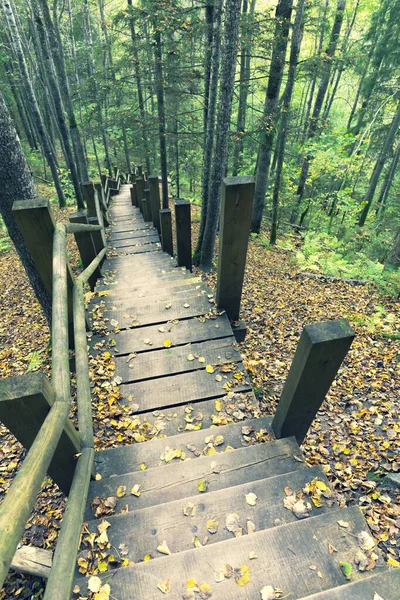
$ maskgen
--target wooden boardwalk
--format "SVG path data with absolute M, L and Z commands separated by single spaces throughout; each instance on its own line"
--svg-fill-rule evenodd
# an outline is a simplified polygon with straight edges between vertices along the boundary
M 373 599 L 376 591 L 386 600 L 395 600 L 399 574 L 391 573 L 391 580 L 377 549 L 362 550 L 359 535 L 369 540 L 368 528 L 357 506 L 340 510 L 337 496 L 329 488 L 328 480 L 320 467 L 307 468 L 295 438 L 274 440 L 270 417 L 260 415 L 228 318 L 215 309 L 212 291 L 190 272 L 177 266 L 174 259 L 162 252 L 158 233 L 131 203 L 129 185 L 123 185 L 110 204 L 109 250 L 89 310 L 90 320 L 102 323 L 103 332 L 91 338 L 91 355 L 109 350 L 115 359 L 115 373 L 129 418 L 148 425 L 156 439 L 101 451 L 96 453 L 97 480 L 91 483 L 75 583 L 80 591 L 73 597 L 86 596 L 88 579 L 79 574 L 79 563 L 84 573 L 96 569 L 103 585 L 110 585 L 110 597 L 120 600 L 201 599 L 225 600 L 286 598 Z M 353 564 L 351 582 L 345 577 L 341 563 Z M 375 570 L 364 569 L 373 561 Z

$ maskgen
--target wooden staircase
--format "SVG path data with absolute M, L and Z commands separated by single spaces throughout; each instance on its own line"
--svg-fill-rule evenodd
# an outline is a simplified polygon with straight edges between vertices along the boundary
M 269 416 L 260 416 L 229 321 L 213 309 L 211 290 L 185 269 L 177 268 L 171 257 L 162 252 L 157 231 L 144 221 L 137 208 L 132 207 L 128 185 L 123 186 L 110 205 L 111 230 L 108 242 L 113 249 L 102 267 L 104 277 L 96 285 L 97 296 L 91 302 L 92 320 L 99 330 L 91 342 L 91 353 L 113 352 L 123 405 L 130 419 L 148 424 L 148 430 L 159 433 L 153 440 L 99 451 L 95 455 L 97 477 L 90 486 L 73 596 L 124 600 L 199 599 L 228 600 L 278 598 L 328 600 L 400 600 L 400 570 L 387 568 L 358 507 L 344 507 L 344 501 L 332 491 L 321 467 L 307 467 L 295 438 L 274 439 Z M 83 576 L 78 570 L 100 577 L 103 595 L 98 580 Z M 167 338 L 173 346 L 166 347 Z

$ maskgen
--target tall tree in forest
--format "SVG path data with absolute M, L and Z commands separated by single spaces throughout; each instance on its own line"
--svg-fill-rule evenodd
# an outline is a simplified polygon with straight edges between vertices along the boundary
M 278 111 L 279 96 L 283 75 L 293 3 L 293 0 L 278 0 L 275 17 L 276 22 L 272 55 L 264 107 L 262 129 L 258 153 L 252 222 L 251 226 L 252 232 L 259 233 L 261 224 L 267 190 L 272 150 L 276 129 L 276 122 Z
M 325 96 L 328 88 L 332 66 L 332 59 L 335 53 L 338 43 L 346 5 L 346 0 L 337 0 L 336 12 L 331 32 L 329 43 L 325 53 L 324 64 L 312 114 L 308 128 L 307 139 L 310 140 L 316 135 L 321 112 Z M 298 213 L 303 197 L 311 160 L 313 156 L 308 152 L 303 160 L 297 191 L 297 198 L 290 219 L 293 224 L 297 219 Z
M 394 140 L 400 125 L 400 102 L 399 102 L 394 116 L 377 159 L 369 181 L 368 189 L 363 199 L 363 208 L 359 217 L 358 224 L 360 227 L 364 226 L 366 220 L 373 201 L 374 196 L 379 180 L 381 174 L 388 155 L 393 145 Z
M 34 17 L 37 29 L 43 57 L 45 62 L 50 88 L 55 110 L 55 114 L 62 139 L 66 157 L 67 166 L 70 171 L 78 208 L 80 209 L 84 208 L 83 199 L 80 184 L 70 141 L 70 133 L 66 122 L 63 103 L 52 57 L 50 53 L 48 40 L 42 17 L 39 11 L 39 6 L 36 0 L 33 0 L 32 5 Z
M 385 271 L 390 267 L 395 268 L 400 268 L 400 228 L 396 234 L 393 245 L 387 256 L 385 263 Z
M 394 179 L 399 162 L 400 158 L 400 140 L 396 146 L 388 171 L 381 186 L 376 205 L 376 213 L 378 217 L 378 221 L 380 221 L 385 213 L 387 201 Z
M 227 162 L 230 126 L 234 85 L 239 29 L 241 0 L 226 0 L 225 9 L 225 18 L 224 37 L 222 53 L 219 104 L 216 128 L 216 137 L 213 166 L 209 186 L 207 215 L 201 249 L 200 266 L 205 269 L 211 268 L 218 224 L 222 181 L 227 169 Z
M 297 66 L 303 34 L 304 24 L 304 18 L 305 0 L 298 0 L 296 8 L 296 14 L 293 27 L 291 45 L 288 74 L 285 88 L 282 99 L 282 103 L 278 141 L 276 170 L 274 183 L 272 203 L 272 219 L 270 235 L 270 244 L 274 245 L 276 242 L 278 222 L 279 202 L 279 198 L 283 168 L 290 109 L 295 81 Z
M 28 200 L 36 197 L 36 192 L 32 177 L 14 126 L 5 104 L 3 97 L 0 92 L 0 212 L 9 234 L 24 267 L 37 298 L 42 307 L 45 316 L 50 325 L 51 319 L 51 301 L 24 241 L 14 217 L 12 210 L 13 203 L 17 200 Z
M 18 62 L 22 77 L 24 80 L 26 93 L 32 114 L 35 120 L 35 124 L 42 148 L 51 171 L 54 183 L 59 201 L 60 207 L 65 206 L 65 199 L 58 173 L 56 161 L 47 134 L 46 129 L 33 87 L 22 47 L 21 40 L 12 7 L 8 0 L 2 0 L 2 7 L 10 32 L 10 36 Z
M 160 25 L 153 20 L 154 38 L 155 79 L 157 101 L 158 123 L 159 137 L 160 159 L 161 174 L 162 182 L 162 203 L 163 209 L 169 208 L 168 191 L 168 179 L 167 158 L 166 135 L 166 123 L 165 116 L 164 93 L 163 68 L 162 61 L 163 57 Z
M 209 195 L 212 158 L 214 143 L 215 123 L 218 89 L 218 81 L 220 58 L 221 34 L 221 24 L 223 0 L 215 0 L 213 15 L 213 26 L 211 62 L 210 74 L 209 93 L 207 105 L 207 116 L 205 136 L 203 151 L 202 193 L 201 196 L 201 212 L 200 225 L 197 245 L 194 254 L 194 262 L 197 266 L 200 261 L 202 244 L 207 217 Z

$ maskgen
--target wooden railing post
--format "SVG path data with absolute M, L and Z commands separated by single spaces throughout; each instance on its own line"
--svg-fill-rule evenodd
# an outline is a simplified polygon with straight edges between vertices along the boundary
M 27 450 L 31 447 L 49 411 L 55 400 L 52 386 L 43 373 L 37 372 L 21 376 L 0 379 L 0 420 Z M 71 421 L 67 419 L 65 425 L 48 470 L 49 474 L 67 496 L 71 486 L 76 464 L 75 455 L 80 452 L 80 445 L 79 436 Z
M 143 166 L 141 165 L 137 165 L 137 176 L 142 178 L 143 176 Z
M 159 179 L 158 175 L 153 176 L 151 175 L 148 179 L 149 186 L 150 192 L 150 201 L 152 209 L 152 218 L 154 227 L 158 230 L 159 234 L 161 233 L 160 220 L 160 200 Z
M 218 277 L 216 299 L 218 307 L 225 310 L 229 319 L 233 322 L 237 322 L 239 318 L 240 307 L 251 219 L 255 184 L 253 177 L 246 176 L 244 177 L 231 177 L 223 179 L 222 191 L 219 243 Z M 242 342 L 246 333 L 246 328 L 243 322 L 233 329 L 237 340 Z
M 108 227 L 110 223 L 109 224 L 109 219 L 107 205 L 105 197 L 104 189 L 101 183 L 97 183 L 93 185 L 95 185 L 95 189 L 97 192 L 99 200 L 101 210 L 103 215 L 104 225 L 106 227 Z
M 150 192 L 149 188 L 145 188 L 144 191 L 143 208 L 144 206 L 144 218 L 145 222 L 152 222 L 152 213 L 150 199 Z
M 171 209 L 162 209 L 159 213 L 160 217 L 161 235 L 161 240 L 162 250 L 168 253 L 172 256 L 173 254 L 173 245 L 172 226 Z
M 272 428 L 277 438 L 294 436 L 300 445 L 302 443 L 313 420 L 320 407 L 339 368 L 348 351 L 355 336 L 354 332 L 346 320 L 322 322 L 305 326 L 302 332 L 276 411 L 272 424 Z
M 75 233 L 74 236 L 80 255 L 84 269 L 88 267 L 92 261 L 96 258 L 96 251 L 91 232 L 86 232 L 84 233 Z M 81 211 L 70 215 L 69 219 L 71 223 L 79 223 L 88 224 L 88 220 L 86 216 L 85 212 Z M 99 266 L 94 273 L 89 279 L 88 282 L 93 291 L 97 280 L 102 275 L 100 268 Z
M 82 186 L 83 195 L 87 205 L 88 223 L 96 225 L 104 225 L 102 212 L 101 212 L 99 200 L 97 193 L 92 182 L 84 182 Z M 106 245 L 104 230 L 102 231 L 97 231 L 92 233 L 94 243 L 97 255 L 101 252 Z
M 138 207 L 137 206 L 137 194 L 136 183 L 132 183 L 130 189 L 130 193 L 132 206 Z
M 33 200 L 16 201 L 13 205 L 13 213 L 22 235 L 46 290 L 51 299 L 53 286 L 52 280 L 53 266 L 53 237 L 55 229 L 55 222 L 47 199 L 31 199 Z M 67 274 L 68 292 L 68 315 L 70 347 L 73 348 L 73 322 L 72 299 L 73 278 L 71 270 L 68 264 Z
M 191 207 L 190 202 L 182 199 L 175 199 L 175 213 L 176 233 L 177 255 L 177 265 L 187 267 L 191 272 L 192 268 L 191 229 Z
M 136 184 L 137 198 L 139 210 L 140 210 L 143 215 L 143 205 L 142 201 L 144 197 L 144 181 L 142 177 L 138 176 L 136 179 Z

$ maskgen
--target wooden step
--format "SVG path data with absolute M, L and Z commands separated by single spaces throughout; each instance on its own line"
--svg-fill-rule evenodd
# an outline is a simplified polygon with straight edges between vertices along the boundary
M 217 398 L 224 396 L 228 393 L 247 392 L 252 390 L 242 363 L 236 363 L 230 372 L 224 373 L 220 382 L 204 370 L 178 374 L 167 377 L 134 383 L 121 384 L 119 391 L 125 399 L 131 398 L 139 407 L 138 412 L 145 412 L 159 409 L 163 410 L 189 403 L 196 403 L 203 400 Z M 238 379 L 241 372 L 243 377 Z
M 144 237 L 129 238 L 118 240 L 109 240 L 108 242 L 111 247 L 118 249 L 137 246 L 151 243 L 160 242 L 160 239 L 157 233 L 152 234 Z
M 186 281 L 181 285 L 178 281 L 177 285 L 171 286 L 167 289 L 158 290 L 148 286 L 141 289 L 135 292 L 128 288 L 120 291 L 118 287 L 107 295 L 96 296 L 90 300 L 90 304 L 97 304 L 101 301 L 107 306 L 115 306 L 120 302 L 125 302 L 129 299 L 135 298 L 139 302 L 144 299 L 149 300 L 158 300 L 167 302 L 171 295 L 175 295 L 179 296 L 185 293 L 189 293 L 193 295 L 205 294 L 213 297 L 211 290 L 201 282 L 194 280 L 188 284 Z M 211 298 L 209 298 L 211 304 Z
M 358 506 L 329 512 L 313 519 L 304 519 L 274 528 L 168 556 L 161 560 L 151 560 L 116 570 L 111 579 L 112 595 L 121 600 L 133 598 L 137 600 L 158 600 L 162 595 L 157 585 L 168 580 L 170 584 L 168 599 L 197 598 L 186 594 L 187 588 L 194 582 L 210 586 L 212 600 L 255 600 L 261 597 L 261 590 L 268 586 L 281 590 L 281 596 L 296 599 L 346 584 L 346 579 L 340 566 L 343 561 L 353 565 L 352 576 L 355 582 L 371 575 L 359 571 L 355 563 L 361 552 L 356 535 L 368 530 Z M 231 570 L 238 569 L 237 574 L 221 580 L 220 572 L 228 564 Z M 80 586 L 80 594 L 84 593 L 85 579 L 80 579 L 75 582 Z M 349 523 L 346 530 L 338 525 L 339 520 Z M 329 544 L 336 549 L 330 554 Z M 239 578 L 247 573 L 249 577 Z
M 219 365 L 223 365 L 241 362 L 241 356 L 233 336 L 228 338 L 213 340 L 197 343 L 190 343 L 184 346 L 165 348 L 135 355 L 129 362 L 123 357 L 115 359 L 117 377 L 122 377 L 122 383 L 138 382 L 165 376 L 170 376 L 180 373 L 213 368 L 213 372 L 209 373 L 210 378 L 215 379 Z
M 159 458 L 169 449 L 179 450 L 192 460 L 206 456 L 212 447 L 211 440 L 218 436 L 219 445 L 215 446 L 213 452 L 218 453 L 224 452 L 228 446 L 235 449 L 256 444 L 259 437 L 260 441 L 274 439 L 271 427 L 272 417 L 262 417 L 232 424 L 193 431 L 189 431 L 169 437 L 155 439 L 150 442 L 141 443 L 128 446 L 121 446 L 96 453 L 95 459 L 96 469 L 104 478 L 118 473 L 118 464 L 129 462 L 129 472 L 141 471 L 141 464 L 145 464 L 147 468 L 164 467 L 168 464 Z
M 107 516 L 107 520 L 111 525 L 107 531 L 110 543 L 117 549 L 121 543 L 129 548 L 128 559 L 136 563 L 142 561 L 147 554 L 153 559 L 162 559 L 166 556 L 157 551 L 157 547 L 165 540 L 170 551 L 175 554 L 195 548 L 194 541 L 203 545 L 206 540 L 207 546 L 234 538 L 234 534 L 226 528 L 227 517 L 232 514 L 238 514 L 238 526 L 245 535 L 297 521 L 297 517 L 284 506 L 285 488 L 290 487 L 295 492 L 300 491 L 314 480 L 325 485 L 332 498 L 321 498 L 321 506 L 317 508 L 313 505 L 310 494 L 304 494 L 305 501 L 310 503 L 309 518 L 316 517 L 330 510 L 337 509 L 338 505 L 329 489 L 329 483 L 321 468 L 317 467 L 310 469 L 304 467 L 294 472 L 252 482 L 206 494 L 200 494 L 165 504 L 162 510 L 156 506 L 117 515 Z M 93 520 L 88 523 L 89 532 L 97 532 L 98 520 Z M 245 499 L 248 494 L 256 494 L 255 506 L 250 506 Z M 216 521 L 215 531 L 210 525 L 209 521 Z M 208 525 L 213 532 L 208 531 Z
M 112 233 L 108 238 L 111 244 L 116 244 L 114 243 L 121 240 L 147 238 L 154 235 L 158 235 L 157 228 L 147 228 L 149 229 L 126 232 L 118 233 Z
M 399 600 L 400 596 L 400 568 L 395 568 L 388 570 L 384 567 L 383 572 L 379 572 L 378 569 L 365 573 L 365 578 L 356 582 L 346 584 L 334 589 L 330 589 L 326 591 L 302 598 L 301 600 Z
M 149 293 L 154 294 L 154 287 L 147 282 L 143 281 L 129 285 L 128 281 L 124 279 L 122 283 L 118 280 L 114 281 L 106 277 L 103 279 L 99 280 L 95 291 L 98 292 L 108 292 L 108 296 L 128 296 L 132 293 L 143 294 Z M 199 285 L 203 282 L 199 278 L 192 276 L 186 276 L 163 281 L 162 289 L 166 291 L 169 289 L 187 285 L 195 284 Z
M 114 249 L 118 256 L 123 256 L 131 254 L 135 255 L 138 254 L 158 252 L 161 252 L 161 242 L 152 242 L 147 245 L 137 246 L 132 246 L 125 249 Z
M 174 270 L 172 273 L 161 274 L 156 278 L 149 276 L 148 278 L 142 277 L 136 278 L 133 272 L 130 276 L 130 279 L 135 278 L 135 286 L 141 286 L 145 287 L 153 284 L 154 283 L 159 285 L 160 289 L 170 282 L 180 281 L 193 278 L 180 270 Z M 103 278 L 96 286 L 96 291 L 101 291 L 109 289 L 110 284 L 113 285 L 118 285 L 118 288 L 121 289 L 129 284 L 129 274 L 124 277 L 120 277 L 116 276 L 111 280 Z
M 163 348 L 165 340 L 170 339 L 172 347 L 184 345 L 190 342 L 196 343 L 208 340 L 225 338 L 232 335 L 232 329 L 226 314 L 222 314 L 211 319 L 201 320 L 194 318 L 185 320 L 174 323 L 170 322 L 163 326 L 153 325 L 137 329 L 124 330 L 116 335 L 110 334 L 104 338 L 93 336 L 90 342 L 91 349 L 97 344 L 104 341 L 103 347 L 110 350 L 115 356 L 125 356 L 133 352 L 140 353 Z M 169 288 L 172 294 L 178 294 L 185 286 L 180 285 Z M 114 339 L 116 343 L 114 347 L 107 344 L 108 339 Z M 145 338 L 151 340 L 151 346 L 144 342 Z M 197 281 L 193 284 L 188 284 L 198 286 Z M 103 298 L 107 304 L 107 297 Z
M 129 492 L 135 485 L 140 485 L 141 493 L 139 498 L 129 494 L 121 498 L 117 498 L 116 514 L 127 505 L 129 510 L 135 510 L 184 498 L 197 494 L 199 481 L 207 482 L 207 492 L 210 492 L 297 470 L 301 464 L 301 450 L 293 437 L 250 446 L 191 460 L 182 461 L 178 459 L 164 466 L 131 473 L 132 466 L 129 460 L 119 463 L 108 462 L 106 472 L 98 471 L 105 478 L 90 483 L 89 498 L 115 496 L 118 488 L 124 485 Z M 88 509 L 85 519 L 92 519 L 94 514 Z M 108 476 L 116 471 L 121 473 Z
M 114 235 L 120 233 L 133 232 L 150 230 L 154 229 L 152 223 L 140 222 L 135 223 L 130 223 L 115 225 L 113 225 L 111 231 L 111 235 Z

